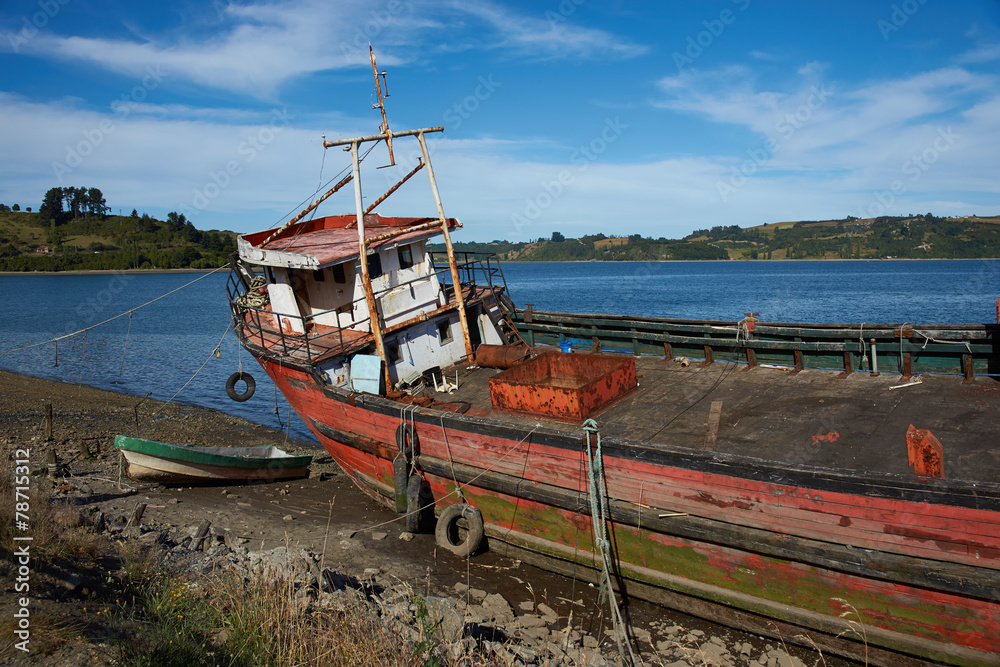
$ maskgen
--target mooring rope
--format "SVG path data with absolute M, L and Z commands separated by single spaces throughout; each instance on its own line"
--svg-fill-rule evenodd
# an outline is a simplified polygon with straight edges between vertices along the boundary
M 600 587 L 607 592 L 618 650 L 623 660 L 632 665 L 639 664 L 627 636 L 619 606 L 613 590 L 610 567 L 611 549 L 606 530 L 607 519 L 606 508 L 606 498 L 603 492 L 605 486 L 601 437 L 598 425 L 593 419 L 587 419 L 582 426 L 586 434 L 586 445 L 590 502 L 595 547 L 599 550 L 602 561 L 603 582 Z M 592 451 L 591 434 L 596 434 L 596 447 Z M 629 650 L 626 657 L 624 646 Z
M 68 338 L 74 338 L 74 347 L 75 345 L 75 336 L 82 333 L 85 334 L 89 330 L 99 327 L 123 317 L 152 304 L 185 288 L 229 266 L 228 261 L 227 263 L 206 273 L 198 278 L 145 303 L 100 322 L 79 330 L 33 344 L 23 346 L 0 351 L 0 355 L 3 355 L 44 345 Z

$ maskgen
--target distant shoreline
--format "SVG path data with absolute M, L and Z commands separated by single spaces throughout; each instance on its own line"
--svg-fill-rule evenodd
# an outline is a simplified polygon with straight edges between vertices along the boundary
M 209 273 L 217 269 L 204 269 L 180 268 L 178 269 L 137 269 L 115 270 L 76 270 L 54 271 L 0 271 L 0 276 L 33 276 L 56 275 L 102 275 L 125 274 L 131 275 L 144 274 L 196 273 Z
M 733 259 L 728 260 L 716 259 L 699 259 L 681 260 L 675 259 L 653 260 L 499 260 L 503 263 L 518 264 L 559 264 L 563 263 L 582 264 L 592 263 L 613 264 L 644 263 L 755 263 L 838 262 L 926 262 L 949 261 L 1000 261 L 1000 257 L 983 257 L 978 258 L 832 258 L 751 260 Z M 210 273 L 219 269 L 204 269 L 180 268 L 178 269 L 138 269 L 116 270 L 77 270 L 55 271 L 0 271 L 0 277 L 11 276 L 83 275 L 122 275 Z

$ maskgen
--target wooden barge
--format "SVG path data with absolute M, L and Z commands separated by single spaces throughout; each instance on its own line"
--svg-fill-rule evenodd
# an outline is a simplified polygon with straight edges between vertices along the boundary
M 441 545 L 463 555 L 482 547 L 517 555 L 555 571 L 597 582 L 606 578 L 620 595 L 641 597 L 704 618 L 874 664 L 1000 665 L 1000 447 L 998 443 L 997 325 L 812 325 L 761 322 L 752 316 L 721 322 L 540 312 L 514 308 L 494 257 L 455 255 L 449 236 L 461 224 L 444 216 L 424 140 L 430 128 L 338 141 L 352 154 L 352 174 L 329 193 L 353 181 L 356 213 L 301 222 L 298 217 L 281 229 L 241 237 L 228 288 L 236 332 L 327 451 L 361 488 L 403 514 L 409 529 L 430 528 L 421 515 L 436 513 Z M 415 136 L 423 157 L 413 170 L 366 209 L 362 204 L 360 146 Z M 427 170 L 438 216 L 429 218 L 384 218 L 372 210 L 421 168 Z M 485 546 L 454 539 L 456 520 L 485 532 Z M 440 256 L 427 252 L 426 242 L 439 233 L 448 251 Z

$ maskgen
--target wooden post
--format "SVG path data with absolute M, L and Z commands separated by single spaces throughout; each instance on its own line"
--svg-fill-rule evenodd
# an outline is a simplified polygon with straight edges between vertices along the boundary
M 190 550 L 195 551 L 201 549 L 207 535 L 208 535 L 211 523 L 207 519 L 203 519 L 199 525 L 194 537 L 190 545 Z
M 141 502 L 137 502 L 127 522 L 126 527 L 127 528 L 131 526 L 139 526 L 147 503 Z
M 358 153 L 358 140 L 351 143 L 352 170 L 355 194 L 357 228 L 359 235 L 359 259 L 362 285 L 369 314 L 369 323 L 373 336 L 377 354 L 382 362 L 386 392 L 392 387 L 389 371 L 389 366 L 384 347 L 381 324 L 374 295 L 367 263 L 367 244 L 365 235 L 364 214 L 360 173 L 360 165 Z
M 46 401 L 44 409 L 44 436 L 46 441 L 53 441 L 53 407 L 51 401 Z
M 963 365 L 964 375 L 963 384 L 975 384 L 973 358 L 971 354 L 963 355 Z
M 448 256 L 452 281 L 454 287 L 456 303 L 468 360 L 474 360 L 474 352 L 472 347 L 469 328 L 460 279 L 456 263 L 455 254 L 436 183 L 434 174 L 426 144 L 424 135 L 422 132 L 417 135 L 428 174 L 430 185 L 435 203 Z

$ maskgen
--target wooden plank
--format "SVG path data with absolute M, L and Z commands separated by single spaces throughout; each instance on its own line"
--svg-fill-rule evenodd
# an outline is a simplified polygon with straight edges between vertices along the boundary
M 714 451 L 717 442 L 717 438 L 723 403 L 722 401 L 712 401 L 710 408 L 707 430 L 704 448 L 707 451 Z

